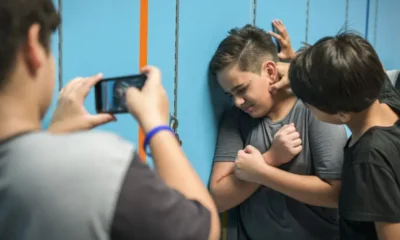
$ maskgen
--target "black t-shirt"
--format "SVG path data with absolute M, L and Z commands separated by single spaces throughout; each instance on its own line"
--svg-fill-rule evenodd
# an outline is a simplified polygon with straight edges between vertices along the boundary
M 348 148 L 349 140 L 345 148 L 345 159 L 342 172 L 342 188 L 339 199 L 340 227 L 341 240 L 369 240 L 378 239 L 375 228 L 375 222 L 400 222 L 400 119 L 394 126 L 388 127 L 372 127 L 352 146 Z M 381 95 L 380 101 L 391 106 L 393 110 L 399 113 L 400 107 L 400 99 L 397 92 L 390 83 L 385 85 Z

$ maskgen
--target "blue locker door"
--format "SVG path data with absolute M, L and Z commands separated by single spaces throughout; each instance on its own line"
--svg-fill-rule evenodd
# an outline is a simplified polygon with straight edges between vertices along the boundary
M 175 65 L 175 15 L 176 0 L 167 0 L 165 1 L 149 1 L 148 10 L 148 64 L 160 68 L 162 75 L 162 83 L 168 93 L 170 113 L 173 113 L 174 109 L 174 81 L 175 73 L 174 69 Z M 152 166 L 152 158 L 147 157 L 148 164 Z
M 218 45 L 223 39 L 231 28 L 244 26 L 246 24 L 251 22 L 250 11 L 252 1 L 228 0 L 204 0 L 202 1 L 180 1 L 180 17 L 179 26 L 180 30 L 179 39 L 179 85 L 178 92 L 179 96 L 178 105 L 178 116 L 180 123 L 179 132 L 183 142 L 183 148 L 186 154 L 199 174 L 204 183 L 207 184 L 209 179 L 212 163 L 216 140 L 216 133 L 219 116 L 214 114 L 214 110 L 219 110 L 219 103 L 212 104 L 210 93 L 210 88 L 208 82 L 208 68 L 209 62 Z
M 290 36 L 292 45 L 295 51 L 302 47 L 302 43 L 305 42 L 306 36 L 306 12 L 307 0 L 282 0 L 280 1 L 257 1 L 257 20 L 256 25 L 266 30 L 267 31 L 271 30 L 272 20 L 277 19 L 282 20 L 286 27 Z
M 396 0 L 379 0 L 381 1 L 370 0 L 370 5 L 369 32 L 368 37 L 369 41 L 373 44 L 386 70 L 395 69 L 400 69 L 400 28 L 398 27 L 400 7 L 400 1 Z
M 216 82 L 208 76 L 208 66 L 212 56 L 219 44 L 233 27 L 242 27 L 248 23 L 252 23 L 253 0 L 203 0 L 201 1 L 180 1 L 179 36 L 179 72 L 178 105 L 179 133 L 183 143 L 183 149 L 201 178 L 204 184 L 208 184 L 216 141 L 218 123 L 222 107 L 226 99 Z M 227 215 L 224 215 L 222 225 L 223 239 L 235 240 L 236 229 L 234 221 L 228 225 Z M 234 212 L 229 215 L 234 220 Z
M 348 30 L 357 32 L 359 34 L 364 37 L 366 36 L 367 18 L 367 1 L 369 0 L 347 0 L 349 1 L 348 10 Z
M 119 0 L 118 2 L 110 0 L 97 1 L 93 0 L 80 1 L 76 0 L 63 1 L 63 74 L 64 84 L 76 76 L 89 76 L 101 72 L 107 77 L 111 77 L 138 73 L 139 69 L 139 0 Z M 138 138 L 138 128 L 137 124 L 129 114 L 117 115 L 117 122 L 105 125 L 100 129 L 112 131 L 131 141 L 136 143 Z M 89 112 L 95 113 L 94 90 L 87 97 L 85 104 Z
M 311 44 L 315 43 L 318 40 L 323 37 L 336 35 L 339 31 L 345 29 L 345 18 L 346 4 L 346 0 L 310 0 L 309 19 L 309 31 L 308 42 Z

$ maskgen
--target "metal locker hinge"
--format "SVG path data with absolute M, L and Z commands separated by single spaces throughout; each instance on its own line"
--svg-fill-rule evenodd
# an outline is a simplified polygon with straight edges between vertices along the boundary
M 177 129 L 179 125 L 178 119 L 174 116 L 171 115 L 170 118 L 170 126 L 174 131 L 177 139 L 180 145 L 181 147 L 182 145 L 182 141 L 181 141 L 177 132 Z

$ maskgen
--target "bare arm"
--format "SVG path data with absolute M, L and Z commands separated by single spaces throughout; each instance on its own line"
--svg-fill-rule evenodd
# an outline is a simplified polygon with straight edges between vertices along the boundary
M 209 236 L 209 240 L 215 240 L 219 238 L 220 230 L 219 216 L 211 196 L 183 152 L 174 134 L 167 131 L 161 131 L 154 135 L 150 141 L 150 146 L 156 170 L 167 186 L 176 190 L 189 199 L 195 200 L 210 211 L 211 216 L 211 220 Z M 126 93 L 126 97 L 128 109 L 137 119 L 146 134 L 157 126 L 164 125 L 168 122 L 168 104 L 166 91 L 161 84 L 161 75 L 159 70 L 153 67 L 147 66 L 141 70 L 148 76 L 145 84 L 141 90 L 134 88 L 129 88 Z
M 260 185 L 243 181 L 237 178 L 234 174 L 234 162 L 239 150 L 243 149 L 244 145 L 239 129 L 239 118 L 240 110 L 236 108 L 232 108 L 224 113 L 220 124 L 217 142 L 214 159 L 214 163 L 210 183 L 210 189 L 219 212 L 223 212 L 236 206 L 243 202 L 255 192 Z
M 377 234 L 379 238 L 379 240 L 396 240 L 400 239 L 400 223 L 390 223 L 380 222 L 376 222 L 375 225 Z
M 310 127 L 309 134 L 313 164 L 317 176 L 311 176 L 299 175 L 284 171 L 274 167 L 270 163 L 275 163 L 274 166 L 287 162 L 300 152 L 301 146 L 298 138 L 299 134 L 295 130 L 294 125 L 287 125 L 281 128 L 274 137 L 274 141 L 269 151 L 261 155 L 259 151 L 248 145 L 243 152 L 239 152 L 235 167 L 240 170 L 236 172 L 240 179 L 251 181 L 261 184 L 307 204 L 333 208 L 337 207 L 339 191 L 341 186 L 340 181 L 335 179 L 340 179 L 341 166 L 343 159 L 343 147 L 346 141 L 344 128 L 322 123 L 314 119 L 310 120 Z M 269 163 L 255 166 L 261 162 Z
M 234 173 L 235 162 L 231 161 L 229 162 L 218 162 L 214 164 L 214 168 L 211 179 L 211 189 L 219 211 L 222 212 L 234 207 L 241 203 L 251 196 L 256 191 L 260 185 L 252 182 L 253 181 L 245 181 L 238 178 Z M 286 125 L 280 129 L 276 135 L 272 147 L 267 152 L 263 154 L 265 165 L 278 166 L 289 161 L 302 150 L 300 137 L 293 125 Z M 236 151 L 234 160 L 237 155 Z
M 337 208 L 338 197 L 340 192 L 341 182 L 337 180 L 328 181 L 326 182 L 315 176 L 307 176 L 290 173 L 271 166 L 265 165 L 262 171 L 262 177 L 260 181 L 260 184 L 267 186 L 292 198 L 310 205 L 333 208 Z
M 219 212 L 223 212 L 228 210 L 238 205 L 243 202 L 248 198 L 259 188 L 259 184 L 247 182 L 239 179 L 234 175 L 234 162 L 216 162 L 214 165 L 210 182 L 211 192 L 213 196 Z

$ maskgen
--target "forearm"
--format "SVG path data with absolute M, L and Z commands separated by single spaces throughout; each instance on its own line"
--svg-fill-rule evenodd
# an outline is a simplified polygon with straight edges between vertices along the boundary
M 400 223 L 389 223 L 379 222 L 375 222 L 376 231 L 378 236 L 379 240 L 396 240 L 400 239 Z
M 164 131 L 156 134 L 152 139 L 150 145 L 155 166 L 156 169 L 161 177 L 169 187 L 173 188 L 180 192 L 189 199 L 197 200 L 199 202 L 211 212 L 211 222 L 210 239 L 216 239 L 219 234 L 219 217 L 214 203 L 206 187 L 205 187 L 181 149 L 177 142 L 176 138 L 171 132 Z
M 232 174 L 225 177 L 211 187 L 211 191 L 217 206 L 218 212 L 224 212 L 238 205 L 243 202 L 248 198 L 258 189 L 260 185 L 255 183 L 246 182 L 239 179 L 232 173 Z
M 316 176 L 311 176 L 299 175 L 287 172 L 271 166 L 266 165 L 262 170 L 262 174 L 259 183 L 273 189 L 299 201 L 310 205 L 326 207 L 332 208 L 336 208 L 338 203 L 338 191 L 330 184 L 321 180 L 321 179 Z
M 273 161 L 272 160 L 271 155 L 270 157 L 270 153 L 271 152 L 267 151 L 261 155 L 263 156 L 265 162 L 270 166 L 277 167 L 278 167 L 280 166 Z

